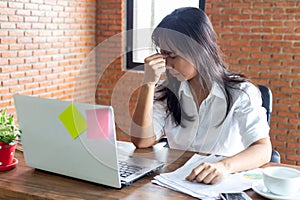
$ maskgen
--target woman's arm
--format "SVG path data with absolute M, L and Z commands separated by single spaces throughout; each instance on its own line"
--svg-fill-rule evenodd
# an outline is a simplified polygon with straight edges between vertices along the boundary
M 269 136 L 268 138 L 264 138 L 257 141 L 250 145 L 248 148 L 236 155 L 225 159 L 221 161 L 221 162 L 229 172 L 230 173 L 232 173 L 251 169 L 259 167 L 266 163 L 270 161 L 271 158 L 272 148 L 271 142 Z
M 131 126 L 131 140 L 136 147 L 141 148 L 145 148 L 154 145 L 156 142 L 156 138 L 153 129 L 153 122 L 152 118 L 154 95 L 155 85 L 159 80 L 162 73 L 165 72 L 165 59 L 163 55 L 159 54 L 155 54 L 145 58 L 145 63 L 144 67 L 145 67 L 144 83 L 140 90 L 140 91 L 136 107 L 133 116 L 133 120 Z
M 248 170 L 259 167 L 266 163 L 270 161 L 271 153 L 272 149 L 271 145 L 270 138 L 263 138 L 251 144 L 248 148 L 241 152 L 231 157 L 226 158 L 221 161 L 214 163 L 203 163 L 194 169 L 192 171 L 190 175 L 185 178 L 188 180 L 195 180 L 199 182 L 209 183 L 213 184 L 225 178 L 229 173 L 233 173 L 241 171 Z
M 153 100 L 155 85 L 151 84 L 144 84 L 140 89 L 140 91 L 136 107 L 133 116 L 133 120 L 131 126 L 131 140 L 136 147 L 141 148 L 145 148 L 151 146 L 156 143 L 155 139 L 155 135 L 153 131 L 152 116 Z

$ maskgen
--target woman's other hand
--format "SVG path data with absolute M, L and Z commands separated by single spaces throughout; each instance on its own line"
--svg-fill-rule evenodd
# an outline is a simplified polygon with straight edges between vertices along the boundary
M 222 180 L 227 177 L 229 173 L 225 166 L 221 162 L 211 163 L 206 163 L 204 162 L 197 167 L 193 169 L 191 173 L 186 178 L 186 180 L 192 181 L 195 180 L 198 182 L 202 182 L 206 184 L 214 184 Z
M 165 57 L 161 54 L 155 54 L 145 58 L 144 63 L 145 72 L 144 81 L 145 84 L 152 84 L 154 85 L 159 81 L 161 74 L 165 72 L 166 68 L 166 62 Z

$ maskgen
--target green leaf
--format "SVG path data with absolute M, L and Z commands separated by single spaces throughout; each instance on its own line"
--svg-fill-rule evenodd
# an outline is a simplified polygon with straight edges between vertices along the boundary
M 20 134 L 21 132 L 19 128 L 14 124 L 14 118 L 11 114 L 11 116 L 7 116 L 7 110 L 5 109 L 1 112 L 0 117 L 0 142 L 11 143 L 15 141 Z

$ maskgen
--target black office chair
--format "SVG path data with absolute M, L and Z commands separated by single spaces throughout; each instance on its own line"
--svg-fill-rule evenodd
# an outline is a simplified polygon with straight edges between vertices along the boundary
M 268 124 L 270 125 L 270 119 L 272 111 L 272 94 L 271 90 L 267 87 L 263 85 L 258 85 L 259 88 L 261 92 L 262 100 L 262 105 L 266 110 Z M 280 163 L 280 156 L 279 152 L 273 149 L 272 151 L 271 158 L 270 162 L 279 163 Z M 159 143 L 163 142 L 167 143 L 163 146 L 169 148 L 169 146 L 168 141 L 166 137 L 164 137 L 160 139 Z
M 272 94 L 271 90 L 267 87 L 259 84 L 258 86 L 261 92 L 262 100 L 262 105 L 266 110 L 268 124 L 270 125 L 270 119 L 272 111 Z M 280 163 L 280 156 L 279 152 L 273 149 L 272 152 L 271 158 L 270 162 Z

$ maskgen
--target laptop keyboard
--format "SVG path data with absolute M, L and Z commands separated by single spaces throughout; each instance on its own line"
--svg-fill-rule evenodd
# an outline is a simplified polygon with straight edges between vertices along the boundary
M 123 161 L 119 161 L 119 166 L 120 176 L 124 178 L 125 178 L 129 176 L 142 169 L 143 168 L 138 166 L 132 165 L 131 165 Z

